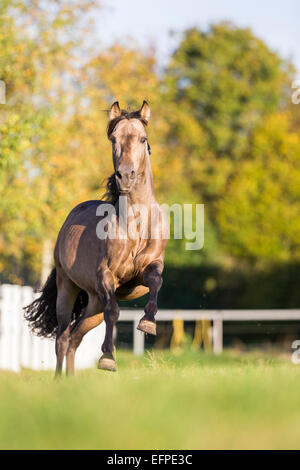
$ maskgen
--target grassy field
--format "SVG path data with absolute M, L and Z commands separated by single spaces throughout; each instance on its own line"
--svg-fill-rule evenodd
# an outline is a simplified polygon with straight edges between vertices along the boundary
M 53 382 L 52 373 L 23 370 L 21 375 L 0 371 L 0 449 L 261 449 L 300 449 L 300 366 L 293 365 L 289 360 L 262 356 L 261 354 L 239 355 L 233 352 L 217 357 L 197 352 L 185 352 L 179 355 L 159 352 L 152 353 L 140 359 L 134 358 L 130 353 L 118 352 L 118 374 L 95 370 L 79 371 L 75 377 Z

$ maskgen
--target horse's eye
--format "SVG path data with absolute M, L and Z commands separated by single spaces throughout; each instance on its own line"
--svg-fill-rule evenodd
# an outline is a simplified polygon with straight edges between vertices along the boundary
M 146 137 L 142 137 L 140 141 L 142 142 L 140 143 L 145 143 L 147 139 Z
M 114 136 L 110 136 L 110 138 L 109 138 L 112 143 L 115 144 L 116 140 Z

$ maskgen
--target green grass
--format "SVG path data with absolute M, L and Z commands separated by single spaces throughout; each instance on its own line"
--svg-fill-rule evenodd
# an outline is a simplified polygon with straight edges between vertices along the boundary
M 128 353 L 118 352 L 117 358 L 119 371 L 115 374 L 94 369 L 80 372 L 73 378 L 64 378 L 59 382 L 53 381 L 52 373 L 25 370 L 18 374 L 0 371 L 0 449 L 213 449 L 300 449 L 300 369 L 287 359 L 267 357 L 260 354 L 242 355 L 233 352 L 216 357 L 198 352 L 186 352 L 176 356 L 166 352 L 156 352 L 139 359 Z

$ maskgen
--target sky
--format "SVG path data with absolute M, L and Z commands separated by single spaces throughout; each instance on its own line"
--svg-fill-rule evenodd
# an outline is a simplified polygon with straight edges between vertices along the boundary
M 99 34 L 103 43 L 108 45 L 116 40 L 125 40 L 129 38 L 143 47 L 150 45 L 155 48 L 160 66 L 164 65 L 180 39 L 180 33 L 189 27 L 196 26 L 205 29 L 210 23 L 228 20 L 242 27 L 250 27 L 256 35 L 265 41 L 272 50 L 276 51 L 285 58 L 289 58 L 295 65 L 300 76 L 300 0 L 167 0 L 101 0 L 104 8 L 99 27 Z M 176 32 L 176 35 L 169 35 L 170 31 Z

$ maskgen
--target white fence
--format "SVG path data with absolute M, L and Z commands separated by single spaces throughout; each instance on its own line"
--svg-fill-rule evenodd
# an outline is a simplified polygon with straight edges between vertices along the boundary
M 17 372 L 23 367 L 39 370 L 54 369 L 56 362 L 54 340 L 40 338 L 34 335 L 29 331 L 28 324 L 24 319 L 24 314 L 23 307 L 29 304 L 37 296 L 31 287 L 6 284 L 0 285 L 0 368 Z M 76 368 L 86 368 L 93 367 L 101 353 L 101 345 L 104 339 L 105 325 L 101 324 L 93 330 L 84 338 L 76 355 Z
M 156 316 L 156 321 L 171 321 L 175 319 L 180 319 L 186 321 L 210 320 L 212 324 L 212 333 L 213 353 L 220 354 L 223 350 L 223 322 L 238 321 L 296 321 L 300 321 L 300 309 L 290 309 L 238 310 L 171 310 L 163 309 L 158 312 Z M 133 343 L 134 353 L 138 355 L 143 354 L 144 350 L 144 335 L 136 329 L 140 318 L 143 314 L 143 310 L 122 310 L 120 318 L 121 321 L 133 321 Z
M 28 326 L 24 319 L 22 307 L 30 303 L 36 296 L 31 287 L 3 284 L 0 288 L 0 368 L 18 372 L 22 366 L 38 370 L 45 369 L 54 369 L 56 361 L 54 347 L 54 341 L 46 339 L 41 339 L 30 333 Z M 156 321 L 171 321 L 175 319 L 181 319 L 185 321 L 208 320 L 212 321 L 212 331 L 213 351 L 217 354 L 223 351 L 223 322 L 238 321 L 300 321 L 300 309 L 287 309 L 285 310 L 160 310 L 156 316 Z M 104 339 L 105 326 L 103 322 L 85 336 L 76 354 L 76 368 L 86 368 L 93 367 L 101 354 L 101 346 Z M 138 308 L 137 310 L 122 310 L 119 321 L 133 321 L 133 348 L 136 355 L 144 354 L 144 334 L 136 329 L 138 323 L 144 312 Z

